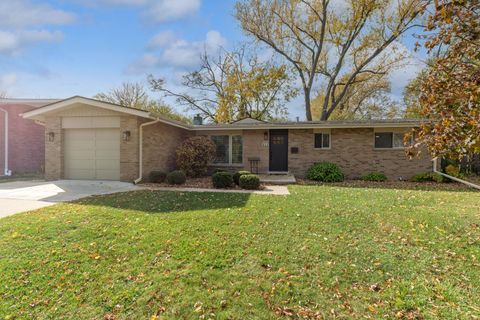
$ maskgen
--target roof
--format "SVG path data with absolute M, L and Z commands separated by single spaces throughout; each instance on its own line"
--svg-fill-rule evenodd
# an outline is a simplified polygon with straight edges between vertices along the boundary
M 296 121 L 274 122 L 271 123 L 258 121 L 247 122 L 242 120 L 228 124 L 213 124 L 197 125 L 193 126 L 195 130 L 243 130 L 266 129 L 306 129 L 325 128 L 329 129 L 336 128 L 390 128 L 395 127 L 403 128 L 418 127 L 423 121 L 416 119 L 382 119 L 380 120 L 359 120 L 337 121 Z
M 62 99 L 34 99 L 14 98 L 0 98 L 0 105 L 10 104 L 23 105 L 28 105 L 34 107 L 40 107 L 56 102 L 60 101 Z
M 274 122 L 266 122 L 249 118 L 242 119 L 228 124 L 214 124 L 192 125 L 169 119 L 160 115 L 143 110 L 136 109 L 94 99 L 78 96 L 74 96 L 63 100 L 53 100 L 48 104 L 34 110 L 27 112 L 22 115 L 24 118 L 37 120 L 40 115 L 70 106 L 76 103 L 83 103 L 92 106 L 141 117 L 154 120 L 177 127 L 192 131 L 234 130 L 282 129 L 307 129 L 324 128 L 328 129 L 339 128 L 408 128 L 421 126 L 422 120 L 414 119 L 394 119 L 372 120 L 325 121 L 296 121 Z M 5 100 L 26 101 L 21 99 L 3 99 Z

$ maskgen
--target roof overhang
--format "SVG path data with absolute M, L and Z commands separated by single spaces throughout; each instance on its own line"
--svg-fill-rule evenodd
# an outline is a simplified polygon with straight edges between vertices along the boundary
M 281 129 L 333 129 L 342 128 L 346 129 L 351 128 L 412 128 L 421 126 L 421 121 L 417 120 L 406 120 L 404 121 L 353 121 L 349 122 L 325 121 L 321 123 L 310 122 L 294 123 L 268 123 L 247 125 L 235 124 L 207 125 L 193 126 L 193 130 L 202 131 L 238 130 L 258 130 Z
M 56 102 L 51 103 L 39 108 L 22 114 L 23 118 L 28 119 L 37 120 L 41 120 L 42 116 L 52 112 L 58 111 L 62 109 L 71 107 L 71 106 L 79 103 L 94 107 L 101 108 L 121 113 L 123 113 L 141 117 L 150 119 L 154 119 L 149 112 L 121 106 L 105 102 L 78 96 L 77 96 Z

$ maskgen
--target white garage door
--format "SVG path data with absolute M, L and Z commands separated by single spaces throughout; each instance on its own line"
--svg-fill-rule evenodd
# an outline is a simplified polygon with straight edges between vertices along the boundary
M 89 129 L 65 129 L 64 154 L 64 174 L 66 179 L 120 180 L 120 134 L 119 129 L 107 129 L 91 128 Z

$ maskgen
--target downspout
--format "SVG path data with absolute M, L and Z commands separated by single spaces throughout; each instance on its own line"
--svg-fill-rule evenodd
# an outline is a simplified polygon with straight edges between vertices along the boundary
M 475 184 L 450 175 L 449 175 L 437 170 L 437 165 L 438 157 L 432 159 L 433 163 L 433 172 L 438 174 L 442 176 L 452 180 L 466 185 L 473 188 L 478 189 L 480 190 L 480 186 Z
M 8 115 L 8 111 L 2 108 L 0 108 L 0 111 L 4 112 L 5 116 L 4 122 L 5 121 L 4 127 L 5 131 L 5 148 L 4 171 L 4 175 L 7 176 L 11 176 L 11 170 L 9 170 L 8 162 L 9 156 L 9 144 L 8 129 L 9 119 Z
M 143 128 L 146 126 L 155 124 L 159 122 L 161 120 L 157 119 L 156 120 L 149 122 L 144 123 L 140 125 L 139 132 L 139 176 L 135 181 L 134 179 L 134 184 L 136 184 L 140 183 L 143 177 Z

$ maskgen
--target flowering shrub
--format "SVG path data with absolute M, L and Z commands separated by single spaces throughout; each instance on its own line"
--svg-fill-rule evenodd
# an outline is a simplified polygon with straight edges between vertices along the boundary
M 177 159 L 176 163 L 178 168 L 184 172 L 189 177 L 197 177 L 205 175 L 207 172 L 208 164 L 215 158 L 215 146 L 211 140 L 206 137 L 193 137 L 186 140 L 176 149 Z

